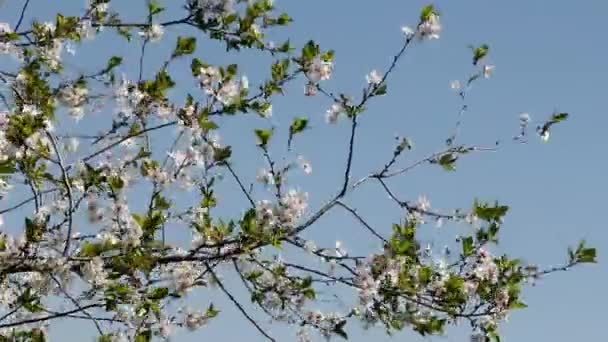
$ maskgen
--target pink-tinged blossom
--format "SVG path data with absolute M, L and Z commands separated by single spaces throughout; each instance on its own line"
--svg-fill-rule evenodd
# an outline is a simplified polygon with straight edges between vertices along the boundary
M 336 123 L 339 115 L 341 113 L 345 110 L 344 109 L 342 105 L 338 103 L 333 103 L 330 107 L 326 112 L 326 122 L 329 123 Z
M 184 323 L 185 325 L 188 330 L 193 331 L 197 330 L 203 326 L 208 322 L 208 318 L 207 317 L 203 312 L 189 312 L 185 314 Z
M 441 31 L 442 31 L 442 27 L 439 21 L 439 17 L 436 13 L 431 13 L 427 19 L 419 25 L 418 31 L 420 32 L 421 38 L 426 39 L 439 39 Z
M 295 224 L 298 220 L 304 213 L 308 206 L 308 194 L 304 192 L 298 191 L 293 189 L 285 193 L 281 199 L 282 207 L 283 205 L 282 216 L 282 220 L 290 224 Z
M 330 61 L 324 61 L 320 58 L 316 58 L 307 66 L 306 70 L 306 74 L 308 78 L 311 82 L 316 83 L 320 81 L 327 80 L 331 77 L 333 67 L 333 63 Z

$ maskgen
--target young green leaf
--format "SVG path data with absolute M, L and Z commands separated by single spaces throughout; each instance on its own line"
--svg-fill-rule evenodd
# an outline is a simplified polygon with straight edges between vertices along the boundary
M 294 118 L 289 130 L 288 147 L 289 148 L 291 147 L 291 143 L 294 136 L 304 131 L 307 127 L 308 123 L 308 119 L 306 118 L 301 117 L 298 117 Z
M 273 133 L 273 131 L 271 130 L 267 130 L 257 129 L 254 131 L 258 141 L 258 146 L 263 147 L 261 148 L 266 148 L 269 141 Z
M 192 37 L 185 37 L 185 38 L 181 36 L 177 38 L 177 41 L 175 49 L 173 53 L 173 57 L 177 57 L 191 54 L 195 51 L 196 47 L 196 38 Z
M 118 56 L 113 56 L 107 61 L 106 71 L 109 71 L 120 65 L 122 62 L 122 58 Z

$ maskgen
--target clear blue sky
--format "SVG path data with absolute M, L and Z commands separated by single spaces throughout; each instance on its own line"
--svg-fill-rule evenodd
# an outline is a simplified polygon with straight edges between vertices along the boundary
M 583 237 L 599 249 L 601 263 L 550 276 L 524 293 L 529 309 L 513 313 L 501 330 L 505 341 L 600 341 L 606 338 L 603 329 L 608 298 L 603 291 L 608 285 L 608 269 L 601 256 L 608 250 L 608 235 L 603 217 L 608 189 L 605 132 L 608 122 L 606 110 L 608 67 L 605 23 L 608 19 L 608 2 L 600 0 L 561 1 L 521 0 L 501 0 L 436 1 L 444 28 L 440 40 L 414 45 L 389 81 L 388 96 L 374 101 L 362 118 L 353 173 L 356 179 L 382 166 L 390 156 L 395 134 L 411 137 L 416 149 L 407 158 L 410 162 L 441 148 L 455 121 L 460 102 L 448 85 L 454 79 L 462 80 L 471 72 L 469 44 L 489 43 L 491 47 L 490 61 L 497 66 L 494 78 L 478 83 L 470 94 L 461 141 L 489 146 L 497 137 L 508 138 L 517 133 L 519 112 L 529 112 L 534 120 L 544 120 L 556 109 L 572 113 L 568 122 L 554 129 L 549 145 L 535 139 L 527 145 L 505 144 L 498 153 L 474 155 L 461 160 L 456 173 L 447 173 L 427 166 L 391 183 L 401 196 L 412 200 L 425 193 L 435 208 L 469 207 L 474 198 L 496 199 L 512 206 L 506 221 L 499 250 L 546 267 L 565 261 L 567 247 Z M 402 42 L 401 25 L 414 25 L 424 1 L 368 1 L 278 0 L 275 4 L 296 19 L 288 33 L 296 47 L 311 38 L 336 51 L 336 70 L 327 88 L 358 95 L 371 68 L 385 69 Z M 296 148 L 313 162 L 313 177 L 293 179 L 293 183 L 310 193 L 312 209 L 333 194 L 342 174 L 348 126 L 343 123 L 335 127 L 324 124 L 324 113 L 329 104 L 326 100 L 303 98 L 300 82 L 291 87 L 288 96 L 275 102 L 272 122 L 284 131 L 294 115 L 309 115 L 313 128 L 296 142 Z M 223 312 L 218 319 L 195 334 L 176 334 L 177 341 L 226 340 L 262 341 L 261 337 L 224 299 L 218 290 L 192 297 L 190 306 L 204 308 L 212 299 Z M 236 147 L 237 170 L 251 181 L 263 161 L 254 149 L 251 128 L 267 125 L 254 117 L 225 121 L 224 140 Z M 378 247 L 350 217 L 337 213 L 324 218 L 306 234 L 330 246 L 338 238 L 352 251 Z M 400 212 L 376 186 L 369 185 L 347 198 L 373 226 L 388 234 L 392 223 L 399 219 Z M 114 36 L 105 34 L 93 45 L 101 50 L 83 49 L 69 62 L 84 69 L 101 64 L 111 55 L 126 55 L 130 66 L 135 65 L 139 47 L 113 42 Z M 215 64 L 244 60 L 244 70 L 253 85 L 267 74 L 268 59 L 246 51 L 245 56 L 224 56 L 218 43 L 200 41 L 197 56 Z M 466 341 L 465 326 L 450 330 L 446 336 L 423 339 L 409 332 L 386 338 L 381 329 L 362 331 L 355 322 L 349 328 L 352 341 Z M 80 341 L 93 330 L 85 321 L 56 324 L 51 332 L 52 340 Z M 174 42 L 172 37 L 185 31 L 169 30 L 164 44 L 151 45 L 147 76 L 156 70 Z M 246 204 L 227 178 L 225 198 L 235 206 L 222 208 L 226 215 L 236 216 Z M 64 8 L 54 2 L 34 0 L 28 20 L 45 17 Z M 145 2 L 141 0 L 115 1 L 127 18 L 142 18 Z M 22 1 L 6 0 L 0 9 L 0 21 L 15 22 Z M 266 325 L 277 340 L 293 340 L 293 330 L 280 325 Z M 449 226 L 439 229 L 429 226 L 428 238 L 457 235 Z M 75 13 L 84 6 L 84 0 L 68 0 L 64 5 Z M 190 85 L 186 62 L 173 70 Z M 241 295 L 240 284 L 233 283 L 228 285 Z M 126 67 L 122 70 L 134 76 L 133 69 Z

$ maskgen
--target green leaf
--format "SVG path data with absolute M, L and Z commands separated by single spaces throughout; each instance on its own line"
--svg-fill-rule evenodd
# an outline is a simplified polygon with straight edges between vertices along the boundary
M 519 301 L 514 301 L 509 304 L 509 309 L 523 309 L 528 307 L 529 306 L 524 303 Z
M 13 162 L 9 160 L 9 161 L 0 162 L 0 174 L 11 174 L 15 172 L 15 166 L 14 162 Z
M 456 169 L 454 164 L 458 158 L 456 154 L 451 153 L 447 153 L 439 157 L 439 158 L 437 162 L 447 171 L 453 171 Z
M 325 62 L 329 62 L 333 61 L 335 52 L 332 49 L 321 54 L 320 59 Z
M 43 227 L 37 224 L 32 220 L 31 219 L 26 217 L 25 220 L 26 230 L 26 238 L 28 242 L 37 242 L 41 241 L 43 232 Z
M 474 242 L 473 237 L 469 236 L 462 239 L 462 243 L 463 255 L 465 257 L 467 257 L 473 254 L 474 250 Z
M 319 46 L 313 41 L 311 40 L 306 43 L 306 44 L 302 50 L 302 58 L 304 62 L 309 62 L 313 60 L 320 52 Z
M 165 9 L 159 5 L 158 1 L 154 0 L 150 0 L 148 4 L 148 10 L 150 15 L 155 15 L 160 13 Z
M 215 308 L 213 303 L 211 303 L 206 311 L 206 312 L 205 316 L 208 318 L 213 318 L 217 316 L 220 312 L 220 311 Z
M 499 205 L 496 201 L 494 205 L 486 204 L 481 203 L 476 200 L 474 204 L 473 213 L 479 218 L 485 221 L 490 222 L 500 222 L 507 213 L 509 209 L 509 206 Z
M 425 21 L 429 20 L 430 16 L 435 14 L 436 16 L 437 12 L 435 10 L 434 5 L 430 4 L 425 6 L 424 6 L 421 11 L 420 18 L 421 22 L 425 22 Z
M 480 60 L 484 58 L 488 54 L 489 50 L 489 46 L 486 44 L 482 44 L 482 45 L 478 47 L 473 49 L 473 65 L 477 65 Z
M 558 123 L 567 119 L 569 115 L 568 113 L 563 112 L 561 113 L 557 113 L 552 115 L 551 122 L 554 123 Z
M 273 131 L 271 130 L 255 129 L 257 130 L 254 130 L 256 136 L 258 140 L 258 146 L 263 147 L 261 148 L 266 148 L 267 145 L 271 137 L 272 137 Z
M 219 148 L 215 148 L 214 151 L 214 161 L 218 162 L 219 163 L 226 161 L 230 157 L 232 152 L 230 146 L 225 146 L 227 147 Z
M 597 253 L 595 248 L 584 248 L 577 252 L 577 261 L 583 263 L 595 263 L 597 262 L 596 257 L 597 257 Z
M 382 84 L 382 85 L 378 87 L 373 90 L 373 95 L 376 96 L 381 96 L 386 94 L 387 92 L 387 86 L 386 84 Z
M 163 299 L 169 295 L 169 291 L 168 288 L 162 287 L 160 288 L 155 288 L 152 292 L 147 295 L 148 299 L 155 300 L 159 300 Z
M 301 133 L 305 129 L 307 128 L 308 120 L 307 118 L 299 117 L 296 118 L 295 117 L 290 127 L 290 135 L 292 136 L 296 134 Z
M 180 36 L 180 37 L 177 38 L 177 41 L 175 49 L 173 53 L 174 58 L 175 57 L 192 54 L 195 51 L 196 47 L 196 38 L 192 37 L 188 37 L 184 38 Z
M 237 74 L 238 70 L 238 65 L 236 64 L 229 64 L 226 69 L 228 76 L 232 77 L 233 76 Z
M 191 69 L 193 76 L 198 76 L 200 73 L 200 69 L 206 65 L 198 58 L 193 58 L 192 62 L 191 63 Z
M 147 342 L 151 341 L 152 334 L 150 330 L 145 330 L 140 332 L 135 336 L 134 342 Z
M 288 149 L 291 148 L 291 144 L 292 140 L 295 135 L 300 133 L 306 129 L 308 124 L 308 120 L 307 118 L 299 117 L 295 117 L 291 125 L 289 130 L 288 145 Z
M 113 69 L 121 64 L 123 59 L 121 57 L 117 56 L 113 56 L 108 60 L 107 64 L 106 71 L 109 71 Z
M 286 13 L 282 13 L 277 19 L 277 24 L 282 26 L 287 25 L 294 20 L 287 14 Z

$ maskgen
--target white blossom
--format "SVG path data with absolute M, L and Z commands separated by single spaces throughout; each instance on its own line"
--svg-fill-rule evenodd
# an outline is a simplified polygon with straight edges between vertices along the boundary
M 494 71 L 495 67 L 494 65 L 484 65 L 483 68 L 483 76 L 486 78 L 490 78 L 492 75 Z
M 331 105 L 331 106 L 326 112 L 326 122 L 331 123 L 336 123 L 338 118 L 339 114 L 343 112 L 344 109 L 342 105 L 338 103 L 335 103 Z
M 104 268 L 104 264 L 103 260 L 99 257 L 95 257 L 90 260 L 86 262 L 83 268 L 83 276 L 87 281 L 96 286 L 101 286 L 105 285 L 107 281 L 108 275 Z
M 366 76 L 366 80 L 368 84 L 373 85 L 378 85 L 380 84 L 382 80 L 382 76 L 379 74 L 377 70 L 373 70 Z
M 422 38 L 430 39 L 439 39 L 439 35 L 442 29 L 441 25 L 439 21 L 439 17 L 436 13 L 431 13 L 428 18 L 428 19 L 421 23 L 418 29 L 420 33 Z
M 191 331 L 194 331 L 198 329 L 207 323 L 208 319 L 204 313 L 200 312 L 189 312 L 185 315 L 184 322 L 184 323 L 187 329 Z
M 306 70 L 306 74 L 310 81 L 314 83 L 324 80 L 328 80 L 331 76 L 332 71 L 333 67 L 333 63 L 330 61 L 325 61 L 319 58 L 315 58 L 312 63 L 308 66 Z
M 425 212 L 429 210 L 430 208 L 430 203 L 426 196 L 422 195 L 418 198 L 417 205 L 418 210 Z
M 541 139 L 543 142 L 547 142 L 548 141 L 550 137 L 550 133 L 549 130 L 543 130 L 540 135 Z
M 297 159 L 300 166 L 306 174 L 311 174 L 312 172 L 312 167 L 309 161 L 308 161 L 302 156 L 298 156 Z
M 411 27 L 407 26 L 403 26 L 401 29 L 402 33 L 404 34 L 407 39 L 409 39 L 415 35 L 415 32 Z
M 161 40 L 164 33 L 164 29 L 162 25 L 158 24 L 153 24 L 149 26 L 143 31 L 139 32 L 139 35 L 144 38 L 149 40 L 152 42 L 157 42 Z

